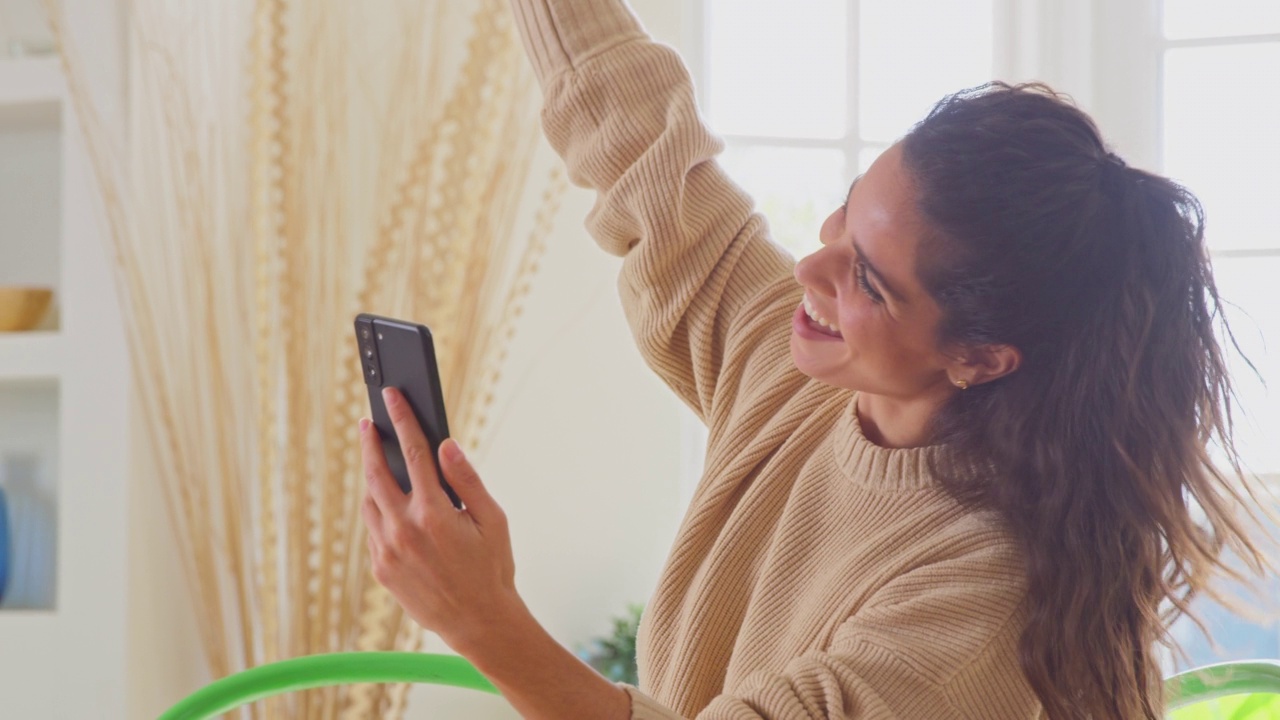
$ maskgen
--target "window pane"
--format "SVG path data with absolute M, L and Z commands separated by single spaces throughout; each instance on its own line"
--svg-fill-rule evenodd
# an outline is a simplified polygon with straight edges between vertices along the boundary
M 1199 197 L 1206 210 L 1206 232 L 1214 249 L 1280 247 L 1280 144 L 1280 82 L 1264 83 L 1259 78 L 1280 78 L 1280 42 L 1262 44 L 1174 49 L 1166 52 L 1164 96 L 1164 171 L 1184 184 Z
M 1261 381 L 1233 348 L 1225 347 L 1239 403 L 1234 417 L 1237 448 L 1247 471 L 1264 474 L 1280 473 L 1280 408 L 1280 294 L 1275 287 L 1280 273 L 1280 258 L 1217 258 L 1214 262 L 1214 274 L 1228 322 L 1245 358 L 1252 362 L 1261 376 Z
M 845 179 L 844 153 L 837 149 L 790 148 L 771 146 L 731 146 L 721 158 L 726 171 L 754 197 L 757 209 L 768 219 L 774 240 L 786 248 L 797 258 L 809 254 L 819 247 L 818 232 L 823 221 L 841 203 L 849 181 Z
M 1170 39 L 1199 38 L 1244 35 L 1280 32 L 1280 2 L 1274 0 L 1164 0 L 1164 35 Z
M 1189 655 L 1187 663 L 1176 663 L 1166 670 L 1170 673 L 1224 661 L 1280 657 L 1280 622 L 1273 620 L 1269 622 L 1238 616 L 1229 609 L 1204 597 L 1194 600 L 1191 606 L 1204 622 L 1219 647 L 1216 652 L 1199 629 L 1189 618 L 1182 618 L 1171 627 L 1171 634 Z M 1250 605 L 1257 605 L 1258 589 L 1268 597 L 1280 597 L 1280 577 L 1273 576 L 1257 582 L 1261 587 L 1256 590 L 1247 585 L 1221 578 L 1216 582 L 1224 591 Z M 1224 555 L 1226 562 L 1252 580 L 1254 573 L 1229 549 Z M 1273 536 L 1280 532 L 1280 527 L 1268 526 L 1268 530 Z M 1259 542 L 1265 543 L 1265 537 L 1258 537 Z
M 945 95 L 992 80 L 993 17 L 991 0 L 862 0 L 859 21 L 859 114 L 861 136 L 868 140 L 891 141 L 902 135 Z
M 708 116 L 713 127 L 720 133 L 812 138 L 837 138 L 845 136 L 847 96 L 846 0 L 709 0 L 707 18 Z
M 1217 258 L 1214 262 L 1214 277 L 1223 301 L 1225 314 L 1243 354 L 1258 369 L 1255 375 L 1238 352 L 1224 344 L 1239 404 L 1235 406 L 1234 420 L 1237 443 L 1246 471 L 1265 474 L 1280 473 L 1280 449 L 1274 439 L 1280 436 L 1280 303 L 1276 302 L 1275 278 L 1280 271 L 1280 258 Z M 1280 623 L 1260 621 L 1235 615 L 1232 611 L 1203 597 L 1192 603 L 1220 648 L 1216 652 L 1194 623 L 1183 617 L 1170 631 L 1190 656 L 1186 663 L 1170 663 L 1167 673 L 1222 661 L 1280 656 Z M 1258 596 L 1240 585 L 1221 577 L 1217 582 L 1222 590 L 1252 604 Z M 1280 597 L 1280 578 L 1270 577 L 1263 585 L 1264 597 Z M 1231 564 L 1249 574 L 1235 555 L 1228 551 L 1224 558 Z M 1213 454 L 1223 468 L 1220 451 Z M 1280 528 L 1270 527 L 1272 534 L 1280 533 Z

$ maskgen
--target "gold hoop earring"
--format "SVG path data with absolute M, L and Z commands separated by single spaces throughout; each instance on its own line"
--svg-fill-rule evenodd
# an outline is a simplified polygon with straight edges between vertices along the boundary
M 962 379 L 955 381 L 955 385 L 961 390 L 966 390 L 969 386 L 969 381 Z

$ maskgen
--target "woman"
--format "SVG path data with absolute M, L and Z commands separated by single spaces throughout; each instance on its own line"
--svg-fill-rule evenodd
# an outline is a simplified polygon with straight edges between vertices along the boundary
M 1257 569 L 1264 564 L 1233 514 L 1244 498 L 1210 465 L 1204 443 L 1211 433 L 1231 443 L 1222 408 L 1230 389 L 1212 321 L 1218 307 L 1195 198 L 1165 179 L 1129 167 L 1107 151 L 1088 117 L 1043 89 L 993 85 L 948 98 L 859 178 L 821 229 L 822 249 L 796 264 L 768 240 L 766 223 L 713 159 L 722 145 L 699 121 L 688 73 L 672 51 L 653 42 L 618 0 L 513 0 L 518 25 L 545 96 L 544 129 L 577 183 L 600 193 L 586 224 L 603 249 L 625 258 L 619 285 L 625 310 L 646 361 L 710 427 L 706 469 L 645 616 L 639 638 L 640 688 L 610 684 L 562 648 L 533 619 L 517 594 L 505 517 L 451 440 L 441 447 L 441 469 L 469 509 L 456 512 L 436 484 L 424 438 L 402 403 L 389 405 L 413 468 L 415 492 L 405 498 L 388 475 L 374 432 L 362 433 L 370 496 L 364 507 L 375 573 L 417 621 L 474 663 L 526 718 L 785 719 L 862 718 L 1158 718 L 1162 710 L 1156 645 L 1167 636 L 1166 605 L 1203 591 L 1224 542 L 1242 549 Z M 1189 492 L 1207 512 L 1207 532 L 1193 524 L 1184 499 Z

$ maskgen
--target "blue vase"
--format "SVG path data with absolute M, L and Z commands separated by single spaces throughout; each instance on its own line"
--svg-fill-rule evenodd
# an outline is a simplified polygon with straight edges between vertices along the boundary
M 10 545 L 8 515 L 8 510 L 3 487 L 0 487 L 0 604 L 3 600 L 8 583 L 10 559 Z

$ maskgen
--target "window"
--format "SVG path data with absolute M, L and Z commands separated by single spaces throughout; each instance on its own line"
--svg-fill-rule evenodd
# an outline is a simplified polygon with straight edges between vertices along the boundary
M 1244 354 L 1257 367 L 1261 380 L 1239 356 L 1233 356 L 1232 371 L 1244 416 L 1237 424 L 1238 443 L 1247 468 L 1274 476 L 1280 472 L 1280 308 L 1276 279 L 1280 274 L 1280 113 L 1280 4 L 1272 0 L 1237 0 L 1209 3 L 1196 0 L 1161 0 L 1156 36 L 1161 102 L 1158 111 L 1162 170 L 1195 192 L 1205 207 L 1207 236 L 1220 293 L 1231 304 L 1225 313 Z M 1218 655 L 1189 621 L 1174 629 L 1190 656 L 1191 666 L 1227 659 L 1258 657 L 1280 658 L 1280 623 L 1259 626 L 1207 601 L 1197 605 L 1220 648 Z M 1267 585 L 1271 597 L 1280 597 L 1280 579 L 1272 578 Z
M 1238 306 L 1227 314 L 1243 350 L 1273 387 L 1268 388 L 1239 360 L 1232 366 L 1246 416 L 1239 438 L 1248 465 L 1261 473 L 1280 473 L 1280 391 L 1275 385 L 1280 382 L 1280 297 L 1274 279 L 1280 276 L 1280 119 L 1280 4 L 1272 0 L 1238 0 L 1210 3 L 1187 0 L 1164 0 L 1161 47 L 1163 101 L 1161 108 L 1163 170 L 1196 192 L 1206 209 L 1206 234 L 1214 255 L 1215 275 L 1223 295 Z
M 799 257 L 817 248 L 817 231 L 825 217 L 842 202 L 848 183 L 946 93 L 985 82 L 993 75 L 993 0 L 799 0 L 783 3 L 767 0 L 704 0 L 703 104 L 712 126 L 729 144 L 723 159 L 727 171 L 753 194 L 780 244 Z
M 1237 419 L 1238 442 L 1247 468 L 1280 483 L 1280 275 L 1280 33 L 1280 3 L 1275 0 L 1144 0 L 1120 3 L 1083 3 L 1065 0 L 699 0 L 692 63 L 710 125 L 727 140 L 724 166 L 755 197 L 778 242 L 799 258 L 818 248 L 817 229 L 855 177 L 945 94 L 993 79 L 1042 80 L 1068 94 L 1097 120 L 1109 142 L 1133 164 L 1168 174 L 1195 192 L 1204 205 L 1217 282 L 1235 336 L 1269 388 L 1232 352 L 1232 365 L 1242 412 Z M 1201 606 L 1226 654 L 1213 656 L 1191 627 L 1179 627 L 1194 665 L 1257 655 L 1280 657 L 1280 626 L 1256 626 L 1217 607 Z

